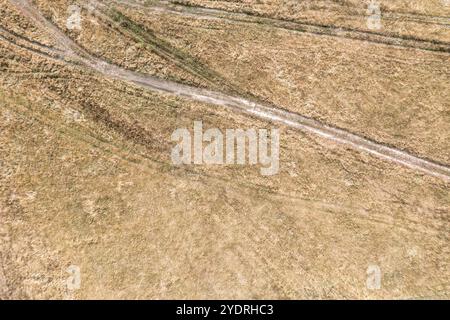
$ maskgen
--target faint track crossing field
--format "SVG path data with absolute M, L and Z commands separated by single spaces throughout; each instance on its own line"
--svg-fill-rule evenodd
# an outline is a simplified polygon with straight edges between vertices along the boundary
M 292 128 L 298 129 L 319 135 L 324 138 L 347 145 L 353 148 L 408 167 L 445 180 L 450 182 L 450 167 L 420 158 L 398 149 L 378 143 L 344 130 L 323 124 L 313 119 L 275 107 L 265 105 L 239 97 L 231 96 L 218 92 L 202 89 L 164 80 L 127 70 L 106 62 L 93 56 L 74 42 L 53 24 L 42 16 L 39 11 L 26 0 L 9 0 L 40 27 L 46 30 L 64 47 L 67 58 L 71 59 L 108 77 L 124 80 L 149 89 L 172 94 L 222 107 L 229 107 L 252 116 L 282 124 Z M 444 49 L 447 53 L 448 48 Z

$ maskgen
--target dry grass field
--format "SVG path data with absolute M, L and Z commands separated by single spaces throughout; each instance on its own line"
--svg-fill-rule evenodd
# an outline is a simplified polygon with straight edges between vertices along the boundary
M 168 1 L 0 0 L 0 299 L 450 299 L 450 4 L 443 0 L 379 0 L 382 27 L 374 32 L 367 25 L 367 1 L 336 1 L 250 0 L 236 1 Z M 280 129 L 278 174 L 262 176 L 258 165 L 175 165 L 171 159 L 172 133 L 179 128 L 193 129 L 194 121 L 202 121 L 204 128 Z M 317 121 L 315 130 L 300 130 L 287 120 L 271 121 L 225 103 L 216 102 L 214 92 L 251 101 Z M 361 142 L 346 143 L 320 133 L 330 126 L 361 138 Z M 70 6 L 80 8 L 80 28 L 69 28 Z M 365 150 L 369 144 L 389 148 L 389 157 Z M 400 153 L 411 155 L 402 162 Z

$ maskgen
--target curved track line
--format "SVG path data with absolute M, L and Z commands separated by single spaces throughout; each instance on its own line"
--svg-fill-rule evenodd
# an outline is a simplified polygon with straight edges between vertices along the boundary
M 333 141 L 349 146 L 354 149 L 366 152 L 376 156 L 405 166 L 442 179 L 450 183 L 450 168 L 415 156 L 395 148 L 386 146 L 349 132 L 323 124 L 318 121 L 274 107 L 260 104 L 243 98 L 226 95 L 221 93 L 164 80 L 118 67 L 90 55 L 73 41 L 54 25 L 43 17 L 36 8 L 31 5 L 28 0 L 9 0 L 24 14 L 30 18 L 40 27 L 49 31 L 53 37 L 63 45 L 68 56 L 75 59 L 89 68 L 108 77 L 125 81 L 159 92 L 165 92 L 197 101 L 224 107 L 228 107 L 243 113 L 267 120 L 285 125 L 292 128 L 312 133 Z

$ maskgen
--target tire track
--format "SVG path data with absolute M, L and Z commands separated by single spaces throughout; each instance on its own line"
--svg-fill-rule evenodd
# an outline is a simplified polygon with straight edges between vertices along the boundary
M 443 16 L 439 16 L 423 13 L 411 11 L 395 10 L 388 10 L 383 7 L 383 16 L 386 15 L 393 17 L 399 18 L 406 18 L 415 19 L 418 21 L 422 21 L 425 23 L 431 23 L 436 22 L 437 24 L 442 23 L 449 25 L 450 21 L 450 17 Z M 332 0 L 331 2 L 340 7 L 343 7 L 347 9 L 352 9 L 359 12 L 366 12 L 366 7 L 362 8 L 356 6 L 351 3 L 345 2 L 338 0 Z
M 63 52 L 55 48 L 53 48 L 22 36 L 12 31 L 0 26 L 0 39 L 18 48 L 30 51 L 40 56 L 45 58 L 54 60 L 65 63 L 72 63 L 64 59 Z
M 145 88 L 159 92 L 163 92 L 205 103 L 227 108 L 268 121 L 284 125 L 291 128 L 311 133 L 327 139 L 373 155 L 378 157 L 410 168 L 444 180 L 450 183 L 450 170 L 448 166 L 418 157 L 401 150 L 378 143 L 344 130 L 330 126 L 304 116 L 275 107 L 258 103 L 239 97 L 231 96 L 218 92 L 192 87 L 127 70 L 111 64 L 92 56 L 80 47 L 49 21 L 44 18 L 34 6 L 27 0 L 9 0 L 25 15 L 34 21 L 37 25 L 50 33 L 66 50 L 66 54 L 88 67 L 110 78 L 126 81 Z
M 409 21 L 426 24 L 445 25 L 450 25 L 450 17 L 440 16 L 425 14 L 417 12 L 411 12 L 395 10 L 389 10 L 383 6 L 382 9 L 382 14 L 383 18 L 394 20 L 398 20 Z M 367 5 L 363 6 L 356 6 L 351 3 L 339 1 L 329 1 L 333 4 L 315 5 L 314 2 L 308 1 L 311 4 L 305 6 L 308 10 L 323 11 L 329 11 L 334 12 L 338 14 L 345 10 L 345 14 L 349 16 L 367 17 Z M 330 8 L 331 5 L 335 8 Z M 361 3 L 365 4 L 364 2 Z
M 345 38 L 359 41 L 426 51 L 450 53 L 450 43 L 442 41 L 423 39 L 409 36 L 405 36 L 360 30 L 344 27 L 337 27 L 332 25 L 313 23 L 304 21 L 298 22 L 267 17 L 249 13 L 234 12 L 221 9 L 214 9 L 196 6 L 189 6 L 174 2 L 174 3 L 162 1 L 157 4 L 145 4 L 145 5 L 128 0 L 111 0 L 114 3 L 131 6 L 137 8 L 149 10 L 156 12 L 170 13 L 193 18 L 205 18 L 222 20 L 230 22 L 249 23 L 267 26 L 297 32 L 301 32 L 321 36 L 327 36 L 341 38 Z
M 214 88 L 221 89 L 233 94 L 249 96 L 248 92 L 244 92 L 237 87 L 231 84 L 218 73 L 188 54 L 172 46 L 170 43 L 159 37 L 151 30 L 138 24 L 123 14 L 119 11 L 109 7 L 102 5 L 100 10 L 96 10 L 96 16 L 106 24 L 104 25 L 112 30 L 132 39 L 137 42 L 141 43 L 153 53 L 173 64 L 180 69 L 204 81 Z
M 426 24 L 444 25 L 442 26 L 450 25 L 450 17 L 433 15 L 413 12 L 390 10 L 383 8 L 382 13 L 383 18 L 394 20 L 403 20 Z M 348 3 L 338 2 L 334 2 L 334 7 L 331 5 L 317 4 L 313 1 L 309 1 L 310 3 L 298 8 L 292 8 L 290 9 L 309 10 L 321 12 L 326 11 L 338 14 L 344 14 L 347 16 L 362 17 L 367 18 L 367 7 L 358 7 Z M 151 6 L 157 2 L 164 5 L 176 5 L 195 8 L 195 7 L 215 10 L 219 10 L 238 13 L 247 13 L 248 9 L 244 7 L 238 11 L 230 11 L 225 9 L 215 8 L 211 8 L 204 5 L 198 5 L 181 0 L 163 0 L 155 1 L 152 3 L 145 3 L 145 1 L 139 0 L 111 0 L 109 1 L 134 3 L 138 6 Z M 341 11 L 345 9 L 345 13 Z

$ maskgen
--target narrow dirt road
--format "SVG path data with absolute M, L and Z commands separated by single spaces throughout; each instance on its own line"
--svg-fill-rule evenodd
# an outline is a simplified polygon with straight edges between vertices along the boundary
M 450 167 L 417 157 L 401 150 L 378 143 L 344 130 L 326 125 L 318 121 L 274 107 L 265 105 L 243 98 L 227 95 L 217 92 L 180 84 L 124 69 L 92 56 L 78 45 L 47 19 L 27 0 L 8 0 L 39 27 L 50 33 L 52 37 L 60 43 L 64 49 L 63 55 L 107 77 L 126 81 L 154 91 L 165 92 L 197 101 L 228 108 L 262 119 L 275 122 L 286 126 L 315 134 L 330 140 L 344 144 L 350 147 L 405 166 L 442 179 L 450 182 Z

